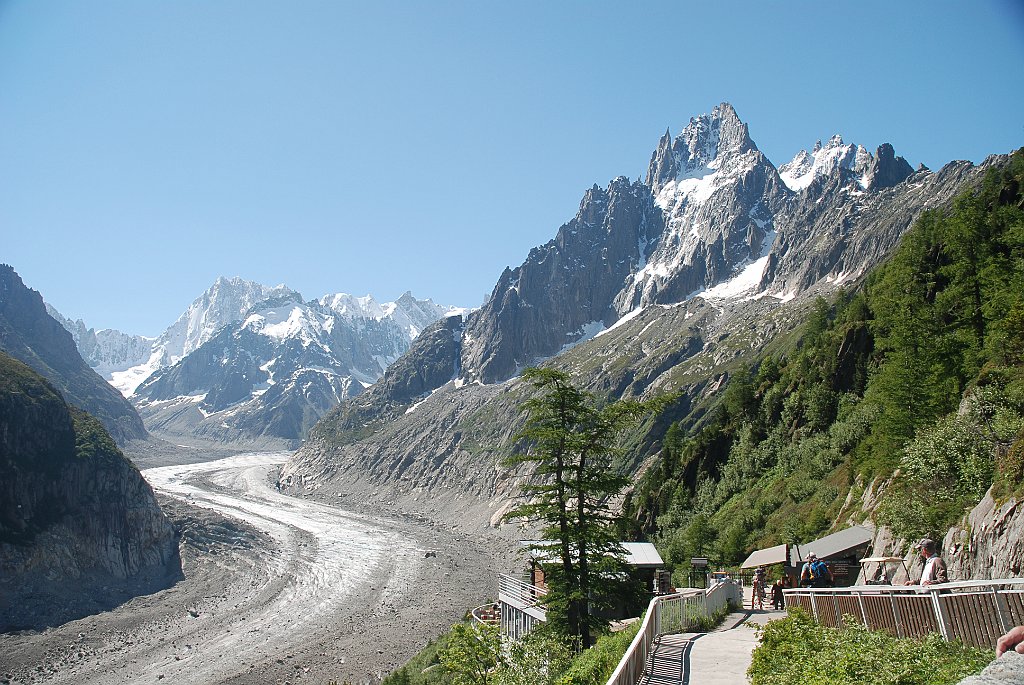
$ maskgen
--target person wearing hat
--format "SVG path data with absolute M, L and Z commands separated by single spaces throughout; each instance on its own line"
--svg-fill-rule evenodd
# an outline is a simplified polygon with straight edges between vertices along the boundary
M 924 586 L 949 582 L 946 564 L 938 553 L 935 541 L 928 538 L 923 538 L 913 546 L 919 553 L 925 565 L 919 583 Z M 908 580 L 907 584 L 914 584 Z
M 800 585 L 803 587 L 826 587 L 831 585 L 833 581 L 833 576 L 831 571 L 825 563 L 817 559 L 816 553 L 809 552 L 806 558 L 806 562 L 802 568 L 800 578 Z

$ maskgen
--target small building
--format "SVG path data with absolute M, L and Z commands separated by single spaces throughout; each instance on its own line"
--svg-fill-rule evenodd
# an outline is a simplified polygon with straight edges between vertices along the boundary
M 534 547 L 542 543 L 538 541 L 520 541 L 521 545 L 527 553 L 529 563 L 523 580 L 505 576 L 500 579 L 499 590 L 499 606 L 501 633 L 506 638 L 519 639 L 531 631 L 538 623 L 546 620 L 546 613 L 543 607 L 543 599 L 547 591 L 544 567 L 554 561 L 536 553 Z M 620 544 L 625 551 L 625 561 L 629 568 L 630 577 L 639 581 L 645 590 L 641 597 L 633 598 L 624 597 L 618 606 L 601 614 L 604 619 L 616 620 L 640 615 L 654 594 L 670 591 L 666 586 L 664 563 L 654 544 L 641 542 L 625 542 Z
M 649 590 L 651 594 L 661 594 L 658 581 L 659 577 L 657 571 L 665 569 L 665 564 L 653 543 L 641 542 L 620 542 L 620 546 L 625 550 L 625 562 L 630 567 L 632 577 L 640 581 L 643 586 Z M 546 587 L 544 580 L 544 565 L 551 562 L 535 554 L 533 549 L 540 541 L 520 541 L 520 545 L 526 550 L 529 557 L 529 574 L 530 584 L 540 587 Z
M 855 584 L 860 570 L 859 561 L 865 554 L 871 543 L 872 535 L 869 530 L 861 526 L 854 526 L 807 543 L 790 545 L 784 544 L 758 550 L 751 553 L 741 566 L 745 569 L 782 564 L 784 573 L 789 576 L 794 586 L 798 585 L 801 568 L 809 553 L 813 552 L 821 560 L 826 562 L 833 574 L 836 586 L 849 586 Z

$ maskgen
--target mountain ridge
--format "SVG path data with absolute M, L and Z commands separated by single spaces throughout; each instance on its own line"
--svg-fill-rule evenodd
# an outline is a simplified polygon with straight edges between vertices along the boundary
M 96 416 L 118 444 L 122 445 L 131 440 L 145 439 L 147 434 L 142 421 L 132 405 L 90 367 L 82 358 L 71 335 L 62 324 L 48 314 L 42 297 L 38 292 L 27 287 L 12 266 L 1 264 L 0 269 L 0 348 L 16 359 L 26 364 L 53 384 L 68 402 Z
M 775 167 L 759 152 L 732 108 L 724 104 L 710 114 L 694 118 L 681 136 L 663 135 L 653 155 L 646 183 L 617 177 L 604 190 L 596 185 L 585 193 L 576 217 L 560 227 L 554 240 L 532 250 L 520 267 L 504 269 L 485 305 L 465 318 L 458 343 L 442 352 L 455 377 L 440 376 L 413 401 L 384 387 L 344 403 L 323 418 L 281 473 L 283 485 L 312 495 L 337 483 L 371 483 L 408 506 L 427 506 L 415 493 L 460 500 L 457 493 L 470 494 L 475 517 L 494 522 L 516 476 L 494 466 L 518 419 L 508 397 L 519 396 L 515 376 L 521 368 L 542 363 L 587 372 L 586 387 L 596 392 L 643 397 L 655 392 L 678 393 L 676 412 L 688 412 L 719 387 L 738 361 L 794 327 L 810 297 L 855 285 L 870 266 L 884 258 L 923 209 L 941 205 L 1001 158 L 991 158 L 979 166 L 954 162 L 935 173 L 923 169 L 897 181 L 910 167 L 883 145 L 875 156 L 860 154 L 861 167 L 829 166 L 798 192 L 785 185 Z M 415 442 L 419 451 L 394 446 L 403 440 Z M 497 415 L 507 424 L 502 427 L 486 427 Z M 604 344 L 617 337 L 621 349 Z

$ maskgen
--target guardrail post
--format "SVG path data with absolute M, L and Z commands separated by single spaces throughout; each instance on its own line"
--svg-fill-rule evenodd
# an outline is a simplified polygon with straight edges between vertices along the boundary
M 857 590 L 856 594 L 862 617 L 862 623 L 866 628 L 868 625 L 868 621 L 866 611 L 863 600 L 863 596 L 861 592 Z
M 902 638 L 904 637 L 902 618 L 897 602 L 895 601 L 896 597 L 893 592 L 889 592 L 890 602 L 893 612 L 894 620 L 896 627 L 897 637 Z
M 814 618 L 816 622 L 820 622 L 818 618 L 818 614 L 816 598 L 816 593 L 812 592 L 808 592 L 811 601 L 812 613 Z
M 937 621 L 942 637 L 948 641 L 952 639 L 951 630 L 947 613 L 944 604 L 940 598 L 940 590 L 930 590 L 932 603 Z
M 1009 610 L 1004 596 L 993 585 L 992 592 L 1001 630 L 1003 634 L 1009 631 L 1013 626 L 1010 619 Z

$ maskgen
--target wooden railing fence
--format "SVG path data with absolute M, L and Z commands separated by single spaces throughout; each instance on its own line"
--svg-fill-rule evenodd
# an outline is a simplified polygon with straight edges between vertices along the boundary
M 849 617 L 870 629 L 884 631 L 898 637 L 923 637 L 931 633 L 938 633 L 948 640 L 957 640 L 984 649 L 992 649 L 998 637 L 1014 626 L 1024 624 L 1024 578 L 957 582 L 929 586 L 886 586 L 872 585 L 843 588 L 805 588 L 784 590 L 787 607 L 800 606 L 812 615 L 821 625 L 841 628 Z
M 654 597 L 651 601 L 640 629 L 606 685 L 635 685 L 640 679 L 658 636 L 666 633 L 681 632 L 693 626 L 700 617 L 710 616 L 732 601 L 737 606 L 742 605 L 742 591 L 738 585 L 732 582 L 722 582 L 707 590 L 699 589 L 685 589 L 674 594 Z

